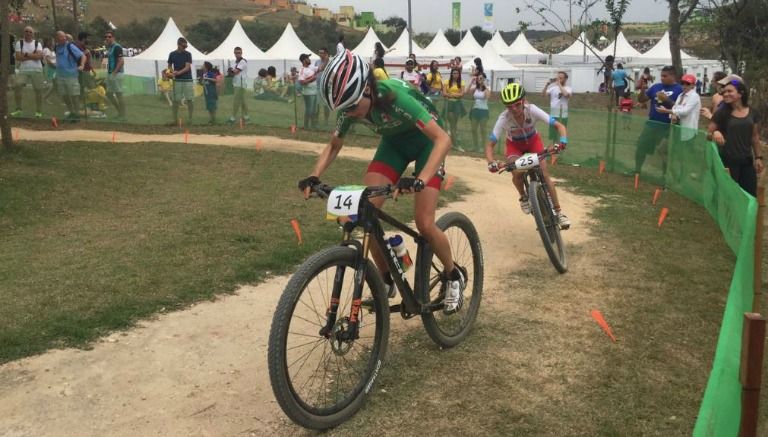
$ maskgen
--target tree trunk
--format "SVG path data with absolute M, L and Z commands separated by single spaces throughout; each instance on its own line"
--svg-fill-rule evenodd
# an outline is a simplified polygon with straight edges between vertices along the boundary
M 680 46 L 680 42 L 681 28 L 680 17 L 679 0 L 669 0 L 669 41 L 672 60 L 672 64 L 675 68 L 678 79 L 679 80 L 683 73 Z
M 8 116 L 8 85 L 10 66 L 10 46 L 9 23 L 9 0 L 0 0 L 0 30 L 0 41 L 2 57 L 0 60 L 0 134 L 2 138 L 2 149 L 9 150 L 14 147 L 12 132 Z
M 73 12 L 74 24 L 73 35 L 76 39 L 78 34 L 80 32 L 79 13 L 79 1 L 77 0 L 72 0 Z
M 54 28 L 56 32 L 57 31 L 61 29 L 58 25 L 57 15 L 56 8 L 56 2 L 55 0 L 51 0 L 51 10 Z

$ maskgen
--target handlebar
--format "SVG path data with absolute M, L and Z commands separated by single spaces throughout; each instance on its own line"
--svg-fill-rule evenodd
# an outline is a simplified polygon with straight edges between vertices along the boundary
M 517 159 L 511 159 L 506 162 L 499 165 L 499 171 L 496 173 L 510 172 L 518 170 L 516 163 Z M 543 152 L 538 154 L 539 163 L 540 162 L 548 157 L 559 154 L 563 149 L 556 145 Z M 525 170 L 529 170 L 540 166 L 540 164 L 533 167 L 524 169 Z
M 397 187 L 393 185 L 385 185 L 381 186 L 370 186 L 366 188 L 365 193 L 366 198 L 385 196 L 389 197 L 393 195 Z M 311 193 L 314 194 L 323 199 L 327 199 L 330 194 L 335 188 L 334 186 L 323 184 L 319 184 L 311 187 Z

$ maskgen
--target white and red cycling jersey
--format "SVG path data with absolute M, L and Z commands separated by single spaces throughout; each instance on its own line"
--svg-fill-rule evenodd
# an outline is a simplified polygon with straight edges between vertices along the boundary
M 541 121 L 553 126 L 556 120 L 534 104 L 524 103 L 524 120 L 521 125 L 515 120 L 513 115 L 507 110 L 503 111 L 499 116 L 489 139 L 492 143 L 497 143 L 502 136 L 506 135 L 506 156 L 514 155 L 519 156 L 525 153 L 542 153 L 544 150 L 543 142 L 535 127 L 536 123 Z

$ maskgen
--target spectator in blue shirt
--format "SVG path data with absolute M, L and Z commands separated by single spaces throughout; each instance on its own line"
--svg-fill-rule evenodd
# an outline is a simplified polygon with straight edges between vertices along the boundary
M 624 69 L 622 63 L 618 63 L 616 69 L 611 74 L 612 81 L 614 90 L 615 102 L 616 106 L 618 106 L 620 97 L 623 97 L 626 90 L 628 86 L 628 81 L 631 80 Z
M 193 114 L 194 85 L 192 73 L 192 57 L 190 52 L 186 51 L 188 44 L 185 38 L 181 37 L 177 39 L 177 50 L 172 51 L 169 55 L 168 60 L 168 67 L 170 78 L 174 79 L 173 86 L 173 111 L 174 123 L 179 122 L 178 111 L 181 102 L 185 100 L 188 110 L 189 121 L 191 122 Z
M 636 165 L 635 172 L 639 174 L 647 156 L 654 154 L 660 143 L 666 140 L 669 134 L 669 128 L 671 119 L 669 114 L 658 111 L 659 106 L 671 110 L 680 93 L 684 90 L 677 82 L 677 76 L 675 66 L 665 66 L 661 71 L 661 83 L 654 84 L 643 94 L 639 95 L 638 99 L 640 103 L 650 102 L 649 117 L 637 141 L 636 156 Z M 663 171 L 666 171 L 666 162 L 663 162 Z
M 73 43 L 67 39 L 67 34 L 59 30 L 56 34 L 56 44 L 55 49 L 57 62 L 56 65 L 56 73 L 58 90 L 69 111 L 67 118 L 71 121 L 76 123 L 79 119 L 79 107 L 80 85 L 78 80 L 79 74 L 84 70 L 86 58 L 81 50 Z

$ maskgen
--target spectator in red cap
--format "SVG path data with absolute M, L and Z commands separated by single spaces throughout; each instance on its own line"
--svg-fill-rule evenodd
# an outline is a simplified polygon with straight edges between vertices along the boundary
M 670 114 L 672 123 L 679 124 L 681 128 L 681 135 L 680 140 L 685 141 L 691 141 L 695 136 L 698 129 L 701 106 L 701 101 L 699 96 L 695 91 L 696 77 L 691 74 L 686 74 L 682 76 L 681 81 L 683 92 L 679 94 L 671 110 L 662 106 L 657 108 L 657 112 Z

